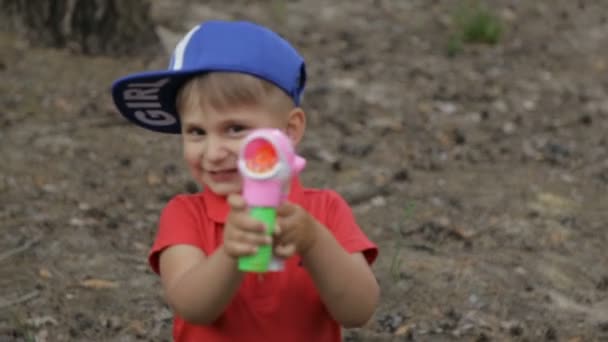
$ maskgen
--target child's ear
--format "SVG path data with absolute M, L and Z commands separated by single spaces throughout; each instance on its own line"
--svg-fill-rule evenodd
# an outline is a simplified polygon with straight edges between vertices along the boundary
M 286 133 L 291 140 L 295 147 L 301 140 L 304 134 L 306 126 L 306 115 L 304 111 L 300 107 L 296 107 L 289 112 L 286 130 Z

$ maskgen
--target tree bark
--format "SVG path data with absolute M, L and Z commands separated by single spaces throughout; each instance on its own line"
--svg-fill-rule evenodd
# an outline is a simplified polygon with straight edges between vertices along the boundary
M 138 54 L 155 51 L 159 51 L 160 43 L 149 15 L 150 4 L 148 0 L 0 0 L 0 28 L 15 30 L 23 35 L 33 45 L 63 48 L 67 47 L 85 54 L 126 55 Z

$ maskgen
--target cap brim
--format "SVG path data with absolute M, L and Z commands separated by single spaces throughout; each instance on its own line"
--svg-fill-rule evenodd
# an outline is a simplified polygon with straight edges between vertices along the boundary
M 178 90 L 187 80 L 200 71 L 160 71 L 139 73 L 130 75 L 117 80 L 112 84 L 112 94 L 115 105 L 122 115 L 130 121 L 139 126 L 156 132 L 177 134 L 181 133 L 180 121 L 175 102 Z

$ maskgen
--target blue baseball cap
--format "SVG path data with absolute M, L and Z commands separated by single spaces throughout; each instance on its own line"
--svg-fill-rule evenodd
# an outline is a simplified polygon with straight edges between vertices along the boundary
M 271 82 L 288 94 L 298 107 L 306 80 L 306 75 L 304 59 L 287 41 L 269 29 L 251 22 L 239 21 L 216 21 L 205 21 L 187 33 L 177 45 L 173 53 L 167 70 L 136 73 L 117 80 L 113 83 L 112 92 L 114 103 L 122 115 L 132 122 L 147 129 L 159 132 L 180 134 L 180 121 L 176 106 L 176 97 L 181 86 L 194 75 L 213 71 L 236 72 L 249 74 Z

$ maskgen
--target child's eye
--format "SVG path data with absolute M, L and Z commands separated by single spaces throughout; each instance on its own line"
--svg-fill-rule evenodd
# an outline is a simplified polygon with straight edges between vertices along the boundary
M 188 127 L 187 134 L 190 135 L 199 136 L 203 136 L 207 133 L 202 129 L 197 127 L 190 127 L 189 129 Z
M 230 135 L 238 135 L 247 129 L 245 126 L 241 125 L 232 125 L 228 127 L 228 130 L 227 130 Z

